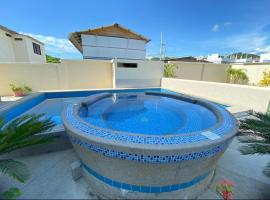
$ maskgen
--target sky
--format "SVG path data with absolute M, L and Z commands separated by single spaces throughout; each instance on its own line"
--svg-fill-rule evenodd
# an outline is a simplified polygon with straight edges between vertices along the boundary
M 0 24 L 18 32 L 29 35 L 45 43 L 45 49 L 47 54 L 63 58 L 83 58 L 77 50 L 68 40 L 68 34 L 72 32 L 109 25 L 117 23 L 151 39 L 146 48 L 147 56 L 159 56 L 160 42 L 160 36 L 162 32 L 166 50 L 166 55 L 175 57 L 186 56 L 200 56 L 214 53 L 227 54 L 238 52 L 254 53 L 258 54 L 265 53 L 270 53 L 270 0 L 154 0 L 78 0 L 74 1 L 54 0 L 10 0 L 6 1 L 1 1 Z

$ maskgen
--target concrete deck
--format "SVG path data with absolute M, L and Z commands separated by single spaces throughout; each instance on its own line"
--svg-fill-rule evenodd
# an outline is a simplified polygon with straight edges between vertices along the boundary
M 73 181 L 71 174 L 70 164 L 74 161 L 78 159 L 76 154 L 72 149 L 67 150 L 33 156 L 19 158 L 18 160 L 25 162 L 31 171 L 32 175 L 31 179 L 24 184 L 20 184 L 6 177 L 0 176 L 0 193 L 6 190 L 10 187 L 19 187 L 24 192 L 20 199 L 94 199 L 98 198 L 90 193 L 87 185 L 83 178 L 80 178 L 77 182 Z M 237 149 L 240 145 L 236 138 L 220 160 L 217 167 L 215 178 L 207 191 L 198 198 L 201 199 L 222 199 L 215 192 L 215 186 L 221 178 L 224 178 L 235 182 L 235 188 L 233 197 L 236 199 L 268 199 L 270 196 L 270 179 L 261 174 L 263 169 L 269 161 L 269 156 L 257 156 L 259 155 L 245 156 L 241 155 Z

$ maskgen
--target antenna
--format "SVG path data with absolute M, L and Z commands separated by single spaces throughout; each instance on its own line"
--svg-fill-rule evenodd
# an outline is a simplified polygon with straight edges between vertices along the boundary
M 161 31 L 161 35 L 160 50 L 160 60 L 161 60 L 165 59 L 166 51 L 165 43 L 163 43 L 163 35 Z

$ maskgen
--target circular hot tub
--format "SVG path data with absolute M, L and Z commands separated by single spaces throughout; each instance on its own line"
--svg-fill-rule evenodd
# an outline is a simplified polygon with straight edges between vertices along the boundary
M 219 158 L 229 145 L 238 128 L 236 121 L 230 113 L 220 106 L 208 101 L 184 95 L 179 95 L 156 92 L 148 92 L 144 93 L 100 93 L 85 98 L 82 102 L 68 106 L 64 111 L 62 117 L 68 135 L 82 163 L 84 176 L 95 193 L 106 198 L 195 198 L 206 189 L 214 173 L 215 166 Z

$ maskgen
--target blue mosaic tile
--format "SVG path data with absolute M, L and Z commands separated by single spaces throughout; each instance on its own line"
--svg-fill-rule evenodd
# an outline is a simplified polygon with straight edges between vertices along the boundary
M 142 144 L 159 144 L 163 145 L 174 144 L 181 144 L 194 143 L 208 140 L 210 139 L 198 133 L 190 135 L 186 134 L 182 134 L 169 136 L 158 136 L 136 135 L 130 135 L 123 132 L 115 131 L 108 129 L 101 129 L 97 127 L 94 127 L 89 124 L 83 123 L 74 116 L 73 109 L 73 105 L 68 105 L 66 112 L 66 118 L 68 122 L 76 129 L 87 135 L 91 135 L 102 138 L 110 140 L 114 140 L 124 142 Z M 218 127 L 213 129 L 207 130 L 212 132 L 220 136 L 222 136 L 226 134 L 232 130 L 235 124 L 231 116 L 228 111 L 221 107 L 213 103 L 208 102 L 213 106 L 220 111 L 223 118 L 223 123 Z
M 70 135 L 69 137 L 71 142 L 76 145 L 78 145 L 89 150 L 107 157 L 116 158 L 123 160 L 128 160 L 141 162 L 148 163 L 170 163 L 186 161 L 199 159 L 211 157 L 215 155 L 224 151 L 228 147 L 229 143 L 224 143 L 203 151 L 199 152 L 195 152 L 186 154 L 166 155 L 146 155 L 133 153 L 121 152 L 116 150 L 98 146 L 88 143 L 85 141 L 83 141 L 76 137 Z
M 113 187 L 117 188 L 122 189 L 139 192 L 146 193 L 158 193 L 169 192 L 184 189 L 188 187 L 190 187 L 197 184 L 206 178 L 210 173 L 211 172 L 208 172 L 191 180 L 191 181 L 186 182 L 172 185 L 162 186 L 148 186 L 142 185 L 144 186 L 134 185 L 113 180 L 112 180 L 99 174 L 99 173 L 94 171 L 91 167 L 82 162 L 82 166 L 86 169 L 87 172 L 99 180 Z

